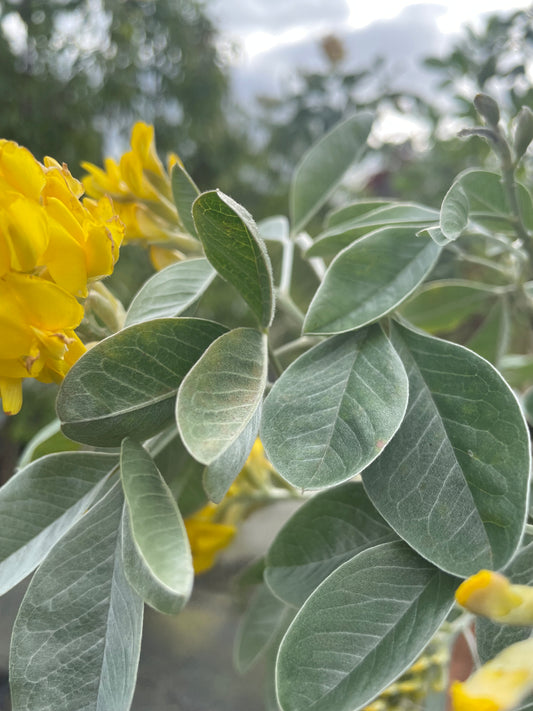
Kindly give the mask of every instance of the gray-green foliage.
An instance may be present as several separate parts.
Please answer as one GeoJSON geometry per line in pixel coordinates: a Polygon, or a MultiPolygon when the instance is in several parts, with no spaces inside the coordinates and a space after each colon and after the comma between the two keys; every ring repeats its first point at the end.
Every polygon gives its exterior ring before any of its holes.
{"type": "MultiPolygon", "coordinates": [[[[441,627],[450,610],[459,581],[482,567],[507,569],[517,581],[530,581],[531,543],[521,543],[528,515],[530,439],[517,398],[497,368],[522,392],[533,385],[530,324],[532,313],[531,200],[506,163],[501,174],[473,171],[462,173],[446,195],[440,212],[414,202],[358,201],[337,208],[314,237],[302,232],[354,160],[365,152],[370,123],[366,113],[337,126],[299,162],[290,190],[289,219],[281,214],[256,226],[249,212],[217,189],[199,194],[185,172],[174,170],[174,197],[206,255],[170,266],[149,280],[133,300],[124,329],[91,348],[71,369],[60,390],[57,408],[64,434],[95,451],[67,452],[30,461],[34,447],[22,458],[25,465],[0,491],[0,570],[5,590],[40,564],[21,607],[13,638],[11,664],[14,711],[128,711],[135,679],[143,601],[162,612],[177,614],[186,603],[193,583],[193,563],[184,525],[209,501],[219,505],[208,524],[235,523],[260,506],[285,497],[308,499],[289,519],[239,586],[254,586],[236,641],[235,661],[242,672],[263,657],[267,671],[266,708],[287,711],[354,711],[367,705],[407,669],[441,627]],[[209,301],[223,294],[240,305],[220,323],[210,320],[209,301]],[[252,448],[259,430],[271,466],[252,448]],[[234,322],[246,307],[251,320],[234,322]]],[[[483,657],[496,653],[509,638],[480,623],[480,651],[483,657]]]]}

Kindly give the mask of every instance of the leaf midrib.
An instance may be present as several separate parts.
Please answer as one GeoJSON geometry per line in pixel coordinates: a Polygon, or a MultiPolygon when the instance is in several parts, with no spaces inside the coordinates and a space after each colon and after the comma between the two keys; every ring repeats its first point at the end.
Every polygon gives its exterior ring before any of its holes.
{"type": "MultiPolygon", "coordinates": [[[[421,255],[422,255],[436,244],[430,239],[417,254],[416,258],[409,260],[403,268],[399,271],[391,282],[389,282],[389,286],[395,284],[421,255]]],[[[417,283],[392,306],[376,316],[366,320],[365,322],[358,324],[357,328],[361,328],[374,322],[391,311],[408,297],[417,287],[417,283]]],[[[327,322],[318,328],[330,327],[331,328],[338,328],[340,324],[348,318],[353,317],[353,314],[360,310],[360,305],[348,313],[327,322]]],[[[365,300],[371,300],[375,294],[382,290],[383,284],[378,284],[365,296],[365,300]]],[[[315,329],[308,332],[306,328],[305,332],[310,334],[315,333],[322,335],[329,333],[338,333],[335,331],[318,331],[315,329]]],[[[355,245],[360,246],[367,237],[373,236],[373,232],[356,241],[355,245]]],[[[353,326],[350,327],[342,326],[344,333],[353,330],[353,326]]],[[[432,261],[433,264],[441,251],[439,250],[432,261]]],[[[426,274],[429,268],[429,266],[425,270],[426,274]]],[[[345,249],[350,249],[351,245],[345,249]]]]}
{"type": "Polygon", "coordinates": [[[62,426],[69,425],[75,425],[92,424],[96,422],[101,422],[118,417],[147,408],[175,397],[179,388],[176,388],[171,391],[147,401],[119,410],[99,416],[95,416],[83,419],[69,420],[65,420],[61,422],[62,426]]]}
{"type": "MultiPolygon", "coordinates": [[[[454,460],[469,493],[476,517],[481,526],[488,550],[491,563],[493,562],[493,553],[490,540],[487,533],[483,520],[480,515],[479,510],[474,497],[469,483],[458,460],[455,447],[449,435],[447,427],[434,398],[431,390],[421,370],[410,346],[401,338],[402,342],[407,349],[411,358],[413,366],[416,370],[423,384],[426,395],[429,396],[433,409],[445,433],[454,460]]],[[[448,571],[444,571],[450,574],[455,574],[448,571]]]]}
{"type": "MultiPolygon", "coordinates": [[[[366,663],[369,658],[377,653],[379,649],[392,633],[393,635],[407,614],[411,612],[411,609],[419,604],[419,600],[434,581],[440,572],[436,570],[431,578],[422,588],[417,598],[409,603],[406,609],[396,620],[384,636],[380,638],[367,654],[337,684],[330,689],[319,699],[310,705],[307,709],[312,709],[321,704],[341,686],[347,682],[361,665],[366,663]]],[[[408,669],[412,661],[416,658],[416,653],[411,660],[405,664],[404,669],[408,669]]],[[[450,608],[453,603],[453,598],[450,602],[450,608]]],[[[375,694],[379,693],[378,689],[375,694]]]]}

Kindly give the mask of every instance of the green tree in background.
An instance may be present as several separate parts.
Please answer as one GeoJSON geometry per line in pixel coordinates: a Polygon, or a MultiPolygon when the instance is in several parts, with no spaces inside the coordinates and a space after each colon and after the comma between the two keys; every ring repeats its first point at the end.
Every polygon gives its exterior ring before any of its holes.
{"type": "MultiPolygon", "coordinates": [[[[505,14],[500,13],[489,16],[478,31],[468,25],[444,57],[427,57],[423,64],[435,75],[435,99],[421,103],[421,107],[430,128],[430,142],[426,152],[414,151],[411,146],[403,146],[403,161],[400,150],[394,146],[382,147],[388,157],[392,189],[395,195],[403,196],[410,193],[415,185],[426,202],[437,205],[440,199],[438,193],[443,180],[450,182],[459,170],[482,163],[494,168],[494,157],[485,141],[475,137],[472,141],[456,142],[456,117],[462,125],[480,123],[471,99],[479,92],[485,92],[498,99],[504,121],[507,125],[522,105],[533,108],[533,90],[531,83],[533,68],[533,15],[531,9],[505,14]]],[[[526,155],[520,167],[521,175],[531,171],[531,155],[526,155]]]]}
{"type": "MultiPolygon", "coordinates": [[[[162,156],[171,151],[178,152],[199,184],[206,188],[216,186],[228,191],[233,190],[238,161],[246,154],[246,141],[229,108],[229,80],[216,49],[216,31],[205,12],[204,4],[195,0],[127,0],[7,0],[0,4],[0,89],[4,104],[0,115],[0,136],[28,147],[40,160],[46,154],[68,163],[75,177],[81,176],[80,160],[99,162],[115,143],[121,151],[126,148],[133,123],[140,119],[154,124],[162,156]]],[[[53,417],[54,389],[30,388],[27,396],[37,404],[8,423],[0,419],[0,477],[11,471],[20,446],[53,417]]],[[[124,249],[119,278],[132,293],[147,276],[149,267],[144,251],[124,249]]]]}
{"type": "Polygon", "coordinates": [[[162,153],[172,150],[180,153],[194,177],[204,185],[227,185],[236,146],[243,143],[228,108],[228,78],[215,47],[215,30],[201,3],[191,0],[177,3],[172,0],[103,0],[96,2],[89,0],[8,0],[0,5],[0,85],[4,99],[0,123],[0,135],[26,145],[38,156],[49,154],[67,162],[76,174],[80,160],[99,162],[109,143],[103,145],[103,135],[122,140],[123,148],[133,122],[139,118],[155,125],[162,153]]]}
{"type": "MultiPolygon", "coordinates": [[[[342,43],[335,37],[325,37],[322,43],[325,62],[322,71],[297,70],[286,92],[278,98],[259,97],[260,119],[266,146],[264,164],[268,165],[271,183],[264,193],[284,194],[288,174],[307,148],[338,121],[357,110],[369,109],[379,115],[393,110],[402,115],[418,117],[425,125],[429,140],[423,149],[409,141],[401,144],[384,143],[379,147],[380,161],[367,183],[367,194],[375,196],[408,197],[415,188],[422,201],[435,206],[440,204],[442,182],[450,182],[460,170],[491,160],[489,148],[480,138],[462,144],[456,141],[457,119],[461,119],[460,126],[478,121],[471,101],[477,92],[484,91],[498,98],[506,121],[523,106],[533,107],[533,92],[530,79],[533,68],[533,25],[531,11],[522,10],[509,14],[490,15],[478,31],[467,26],[445,56],[427,58],[423,63],[434,77],[434,92],[399,92],[392,87],[388,77],[389,67],[379,59],[372,64],[357,71],[346,65],[342,43]]],[[[527,170],[527,159],[521,170],[527,170]]]]}
{"type": "MultiPolygon", "coordinates": [[[[206,14],[206,4],[195,0],[6,0],[0,4],[0,92],[4,100],[0,120],[0,136],[25,144],[39,159],[46,153],[66,162],[77,176],[81,159],[99,164],[103,155],[115,144],[124,150],[133,121],[141,119],[154,124],[161,156],[171,150],[178,152],[201,189],[217,187],[232,195],[259,219],[287,211],[286,197],[290,175],[307,148],[341,119],[363,108],[378,114],[393,109],[406,115],[417,115],[425,124],[430,139],[424,150],[408,141],[402,144],[383,143],[376,152],[362,194],[410,199],[414,193],[421,202],[436,207],[440,205],[443,184],[451,184],[456,174],[469,166],[492,165],[488,146],[480,137],[464,142],[456,141],[457,117],[462,126],[477,123],[470,99],[480,90],[497,97],[506,121],[522,105],[533,107],[531,83],[533,33],[531,12],[492,15],[478,31],[467,29],[443,58],[428,58],[425,63],[435,77],[435,99],[390,90],[385,63],[380,61],[356,71],[346,64],[343,46],[336,37],[325,37],[322,43],[324,61],[323,70],[299,71],[281,98],[259,97],[257,113],[246,119],[247,110],[232,103],[228,70],[217,50],[216,29],[206,14]]],[[[117,269],[117,283],[131,295],[150,269],[144,254],[129,257],[126,248],[117,269]]],[[[10,424],[11,436],[22,443],[50,418],[50,411],[41,406],[26,410],[43,413],[42,422],[10,424]]],[[[4,438],[5,428],[0,424],[0,435],[10,471],[13,457],[4,438]]],[[[531,170],[531,156],[520,165],[521,175],[531,170]]]]}

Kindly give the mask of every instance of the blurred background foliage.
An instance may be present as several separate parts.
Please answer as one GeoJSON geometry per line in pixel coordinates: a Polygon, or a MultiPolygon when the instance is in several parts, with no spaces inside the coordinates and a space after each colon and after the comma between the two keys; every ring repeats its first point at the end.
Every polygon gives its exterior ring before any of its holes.
{"type": "MultiPolygon", "coordinates": [[[[357,110],[371,109],[379,119],[391,114],[416,118],[421,126],[419,139],[392,143],[377,133],[372,137],[373,155],[345,187],[345,197],[385,196],[437,206],[457,173],[471,166],[491,166],[488,148],[480,138],[460,142],[455,136],[460,128],[477,123],[471,99],[479,90],[492,95],[500,104],[504,123],[524,104],[533,108],[533,13],[529,11],[492,15],[478,31],[467,27],[445,56],[424,59],[432,84],[422,93],[394,91],[390,79],[391,68],[378,58],[357,71],[347,65],[345,49],[337,36],[324,37],[321,44],[323,63],[321,71],[295,70],[280,97],[259,96],[254,106],[239,106],[231,92],[230,71],[217,45],[217,31],[201,1],[188,0],[5,0],[0,3],[0,86],[3,100],[0,115],[0,136],[26,145],[39,160],[46,154],[68,163],[73,174],[79,177],[81,159],[100,164],[105,154],[126,151],[132,124],[139,119],[155,125],[159,154],[176,150],[201,189],[219,187],[249,209],[257,220],[286,211],[287,189],[292,170],[306,149],[336,122],[357,110]]],[[[0,421],[0,471],[3,480],[8,475],[23,444],[53,416],[52,392],[30,387],[23,412],[9,421],[0,421]]],[[[120,278],[132,283],[146,276],[148,265],[137,248],[120,260],[120,278]]],[[[531,176],[531,155],[522,165],[523,179],[531,176]]]]}

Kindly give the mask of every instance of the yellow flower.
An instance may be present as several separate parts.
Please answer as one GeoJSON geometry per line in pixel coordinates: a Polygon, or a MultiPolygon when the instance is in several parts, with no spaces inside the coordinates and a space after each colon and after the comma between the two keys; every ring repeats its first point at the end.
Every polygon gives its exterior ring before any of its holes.
{"type": "Polygon", "coordinates": [[[237,531],[237,525],[241,522],[254,510],[269,499],[266,495],[259,505],[256,497],[258,493],[268,494],[272,489],[272,476],[274,469],[265,456],[261,441],[257,438],[243,468],[229,489],[222,501],[217,505],[210,503],[184,521],[191,547],[194,569],[197,574],[206,571],[213,566],[217,554],[231,543],[237,531]]]}
{"type": "Polygon", "coordinates": [[[157,245],[151,245],[149,252],[150,260],[152,265],[156,271],[160,271],[170,265],[185,259],[185,255],[177,250],[164,248],[157,245]]]}
{"type": "Polygon", "coordinates": [[[79,201],[83,191],[81,183],[73,178],[65,165],[61,165],[51,158],[45,158],[44,165],[38,162],[28,150],[11,141],[0,140],[0,392],[3,408],[10,415],[19,411],[22,401],[22,379],[32,377],[45,382],[61,380],[69,368],[86,349],[74,332],[83,317],[83,309],[76,298],[87,296],[87,283],[112,273],[123,237],[123,227],[109,199],[79,201]]]}
{"type": "Polygon", "coordinates": [[[0,278],[0,391],[4,410],[9,414],[16,414],[20,409],[22,402],[22,378],[33,377],[43,382],[60,381],[70,367],[86,349],[74,332],[74,328],[79,324],[83,316],[83,308],[70,294],[52,282],[32,275],[11,272],[0,278]]]}
{"type": "Polygon", "coordinates": [[[194,570],[198,574],[206,571],[214,565],[217,553],[227,547],[233,539],[237,530],[235,526],[215,521],[218,507],[214,504],[210,503],[184,521],[191,548],[194,570]]]}
{"type": "Polygon", "coordinates": [[[481,667],[468,679],[464,682],[454,682],[451,689],[452,702],[454,711],[507,711],[518,705],[533,689],[533,638],[512,645],[504,650],[493,659],[481,667]]]}
{"type": "Polygon", "coordinates": [[[109,157],[104,162],[104,169],[87,162],[81,163],[88,174],[83,179],[83,184],[88,195],[99,199],[106,195],[110,196],[126,229],[125,234],[128,241],[141,240],[147,243],[170,244],[178,248],[192,251],[196,253],[200,252],[198,241],[187,233],[173,201],[170,172],[174,164],[181,163],[177,155],[171,154],[166,170],[158,157],[155,145],[153,127],[139,121],[133,126],[131,140],[131,150],[123,155],[118,163],[109,157]]]}
{"type": "Polygon", "coordinates": [[[118,252],[123,236],[123,228],[107,197],[97,203],[92,200],[80,202],[83,186],[71,176],[65,165],[61,166],[51,158],[45,158],[44,165],[40,164],[28,150],[11,141],[0,140],[0,276],[10,271],[37,274],[54,282],[74,296],[86,296],[87,282],[110,274],[118,257],[118,252]]]}
{"type": "Polygon", "coordinates": [[[456,599],[458,603],[473,613],[487,617],[499,623],[514,625],[533,625],[533,588],[528,586],[511,584],[505,576],[493,571],[482,570],[463,582],[456,591],[456,599]]]}

